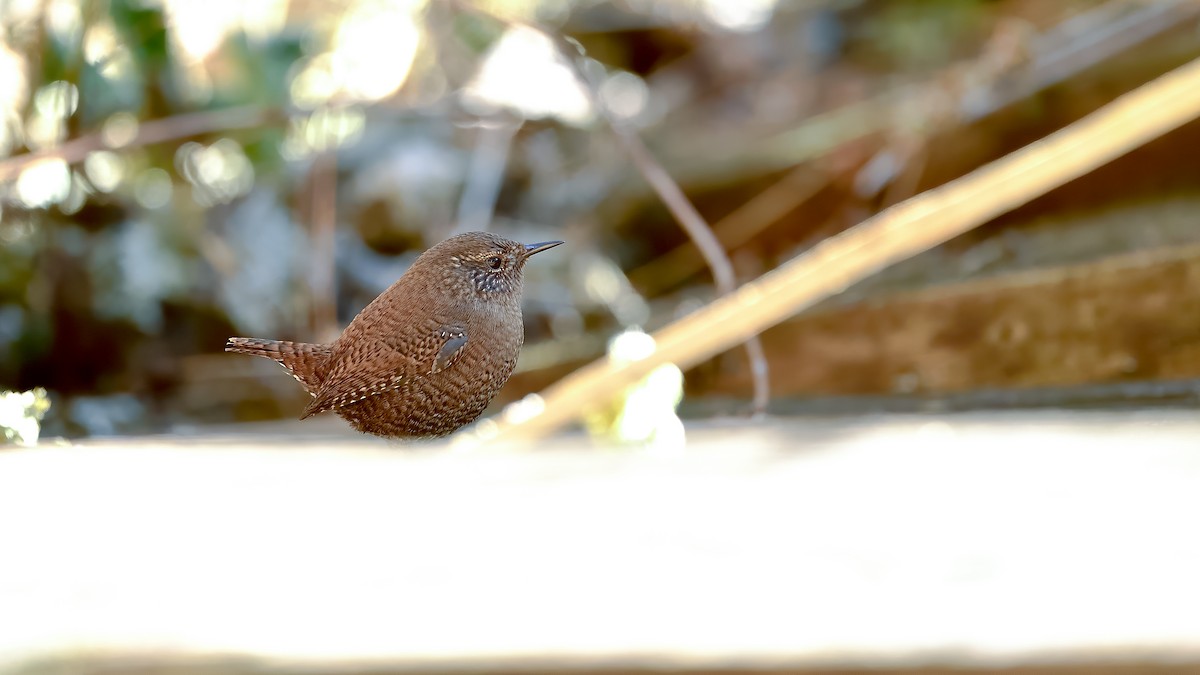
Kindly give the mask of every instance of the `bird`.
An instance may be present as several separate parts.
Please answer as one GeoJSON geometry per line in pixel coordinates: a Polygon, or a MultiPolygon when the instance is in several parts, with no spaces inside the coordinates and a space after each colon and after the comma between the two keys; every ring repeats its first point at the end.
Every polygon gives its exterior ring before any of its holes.
{"type": "Polygon", "coordinates": [[[557,240],[524,245],[489,232],[468,232],[448,238],[423,252],[402,276],[363,309],[332,344],[319,344],[255,338],[230,337],[224,351],[267,357],[282,365],[312,396],[300,420],[331,410],[360,432],[395,439],[426,439],[444,437],[477,419],[513,373],[525,337],[521,305],[524,266],[531,256],[565,243],[557,240]]]}

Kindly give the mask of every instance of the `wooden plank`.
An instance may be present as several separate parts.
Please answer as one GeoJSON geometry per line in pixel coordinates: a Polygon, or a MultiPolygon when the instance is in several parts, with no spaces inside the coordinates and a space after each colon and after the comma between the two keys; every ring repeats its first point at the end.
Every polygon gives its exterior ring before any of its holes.
{"type": "MultiPolygon", "coordinates": [[[[1128,380],[1168,380],[1200,377],[1200,245],[1114,256],[1100,261],[1045,270],[1027,271],[907,293],[877,296],[857,303],[803,314],[763,334],[771,365],[775,396],[940,393],[986,388],[1013,388],[1107,383],[1128,380]]],[[[724,372],[718,380],[693,379],[692,385],[732,394],[747,391],[745,372],[724,372]]],[[[742,368],[739,360],[727,360],[733,368],[742,368]]]]}
{"type": "Polygon", "coordinates": [[[977,672],[1005,666],[1015,673],[1195,672],[1200,666],[1200,547],[1194,534],[1200,499],[1196,416],[1159,411],[1094,415],[1063,413],[793,420],[690,426],[690,451],[681,455],[590,450],[581,437],[555,437],[535,452],[408,452],[361,437],[308,439],[295,422],[256,436],[243,433],[123,440],[0,452],[0,672],[155,673],[533,672],[589,670],[595,672],[853,672],[885,666],[899,672],[977,672]]]}

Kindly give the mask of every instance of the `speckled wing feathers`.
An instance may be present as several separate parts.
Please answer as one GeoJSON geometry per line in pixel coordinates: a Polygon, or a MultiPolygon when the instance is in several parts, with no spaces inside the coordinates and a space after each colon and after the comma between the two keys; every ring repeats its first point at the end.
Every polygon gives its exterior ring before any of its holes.
{"type": "Polygon", "coordinates": [[[335,351],[323,384],[300,418],[304,419],[321,412],[354,404],[371,397],[405,388],[414,380],[445,369],[453,365],[466,343],[466,330],[456,326],[435,325],[414,330],[391,333],[380,339],[372,340],[358,339],[348,343],[344,349],[335,351]]]}

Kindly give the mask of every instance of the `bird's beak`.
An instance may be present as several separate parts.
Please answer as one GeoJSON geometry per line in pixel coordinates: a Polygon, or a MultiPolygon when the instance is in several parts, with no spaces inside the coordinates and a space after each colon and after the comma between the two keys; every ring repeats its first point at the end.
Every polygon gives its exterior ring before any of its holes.
{"type": "Polygon", "coordinates": [[[539,243],[525,245],[525,257],[527,258],[535,254],[549,249],[565,243],[562,241],[548,241],[539,243]]]}

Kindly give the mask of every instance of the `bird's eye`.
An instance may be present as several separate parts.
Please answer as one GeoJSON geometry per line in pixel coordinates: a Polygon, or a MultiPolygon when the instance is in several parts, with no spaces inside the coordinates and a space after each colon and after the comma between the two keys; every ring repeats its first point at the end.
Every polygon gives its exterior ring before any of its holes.
{"type": "Polygon", "coordinates": [[[492,270],[499,270],[503,265],[503,259],[499,256],[492,256],[487,258],[486,262],[492,270]]]}

